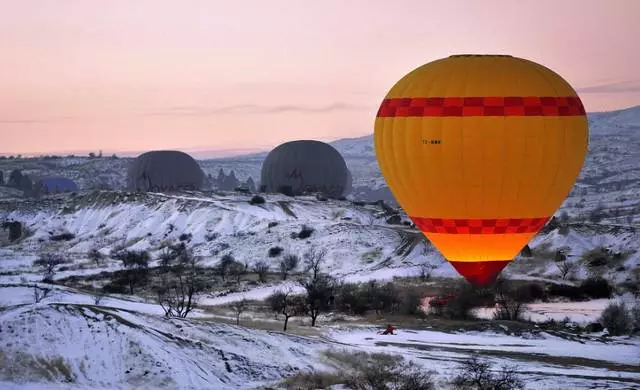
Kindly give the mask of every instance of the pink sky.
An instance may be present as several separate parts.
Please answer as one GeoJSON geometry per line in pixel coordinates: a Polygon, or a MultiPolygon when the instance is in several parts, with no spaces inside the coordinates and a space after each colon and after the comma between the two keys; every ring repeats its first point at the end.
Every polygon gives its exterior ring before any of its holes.
{"type": "Polygon", "coordinates": [[[610,110],[640,104],[640,53],[638,49],[640,1],[586,0],[500,0],[446,1],[424,0],[221,1],[111,0],[22,1],[0,0],[0,153],[25,154],[46,152],[99,150],[124,152],[168,148],[188,151],[269,148],[284,141],[301,138],[327,140],[371,134],[376,108],[390,87],[407,72],[424,63],[456,53],[504,53],[531,59],[555,70],[577,88],[588,111],[610,110]]]}

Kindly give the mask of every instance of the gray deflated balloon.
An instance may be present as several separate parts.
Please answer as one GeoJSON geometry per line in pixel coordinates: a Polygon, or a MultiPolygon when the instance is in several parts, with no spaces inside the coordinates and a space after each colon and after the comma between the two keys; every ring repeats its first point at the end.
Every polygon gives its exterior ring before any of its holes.
{"type": "Polygon", "coordinates": [[[185,153],[177,151],[151,151],[138,156],[131,164],[128,171],[128,189],[132,191],[154,191],[159,192],[166,191],[189,190],[198,190],[202,188],[205,176],[202,170],[198,164],[192,157],[185,153]]]}
{"type": "Polygon", "coordinates": [[[278,192],[290,195],[299,195],[305,193],[321,193],[328,197],[337,198],[344,196],[348,186],[349,173],[345,161],[338,151],[328,144],[319,141],[307,140],[300,140],[281,144],[270,152],[263,163],[261,174],[261,192],[278,192]]]}

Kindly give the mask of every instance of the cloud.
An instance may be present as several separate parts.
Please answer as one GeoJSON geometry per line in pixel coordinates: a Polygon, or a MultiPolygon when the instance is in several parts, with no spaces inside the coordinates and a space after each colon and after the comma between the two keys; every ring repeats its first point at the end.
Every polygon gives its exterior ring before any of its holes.
{"type": "Polygon", "coordinates": [[[6,119],[0,118],[0,125],[4,124],[17,125],[41,124],[52,123],[72,119],[72,117],[65,116],[63,117],[57,117],[45,119],[6,119]]]}
{"type": "Polygon", "coordinates": [[[635,93],[640,92],[640,83],[639,79],[634,81],[629,81],[613,83],[604,84],[588,87],[578,88],[576,92],[585,93],[635,93]]]}
{"type": "Polygon", "coordinates": [[[296,113],[321,114],[342,111],[357,111],[370,110],[372,107],[343,103],[335,103],[328,105],[315,107],[298,105],[285,105],[267,106],[252,104],[233,105],[217,107],[193,107],[189,106],[173,107],[158,112],[147,114],[154,116],[210,116],[231,114],[254,115],[266,115],[286,113],[296,113]]]}

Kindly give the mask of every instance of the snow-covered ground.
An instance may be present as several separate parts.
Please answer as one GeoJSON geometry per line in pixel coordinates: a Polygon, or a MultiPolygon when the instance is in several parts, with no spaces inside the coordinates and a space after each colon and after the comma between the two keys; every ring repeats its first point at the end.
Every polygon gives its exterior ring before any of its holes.
{"type": "MultiPolygon", "coordinates": [[[[299,336],[222,324],[198,309],[188,320],[164,318],[159,307],[154,304],[129,300],[125,297],[106,297],[96,306],[91,296],[69,288],[53,286],[53,292],[39,303],[33,303],[33,289],[28,285],[0,286],[0,363],[0,389],[77,389],[90,387],[98,389],[205,389],[256,389],[299,371],[315,371],[330,370],[321,354],[328,349],[364,350],[400,354],[436,372],[438,381],[450,379],[463,358],[479,353],[494,363],[516,365],[527,383],[527,389],[596,388],[631,388],[640,385],[640,339],[627,337],[605,338],[596,336],[564,337],[544,332],[530,332],[519,336],[485,331],[465,331],[449,332],[398,328],[396,336],[378,335],[379,329],[366,325],[323,325],[318,336],[299,336]]],[[[598,301],[578,305],[574,309],[587,311],[606,303],[598,301]]],[[[267,293],[266,288],[244,296],[259,300],[267,293]]],[[[224,297],[210,300],[206,304],[228,304],[224,297]]],[[[558,314],[562,306],[549,304],[551,313],[558,314]]],[[[534,310],[545,311],[544,306],[540,305],[534,310]]]]}
{"type": "Polygon", "coordinates": [[[524,378],[528,389],[580,389],[593,388],[630,389],[640,387],[640,340],[619,339],[604,343],[600,341],[570,341],[544,333],[533,335],[528,338],[511,336],[486,332],[462,332],[448,333],[429,331],[398,330],[396,335],[383,336],[376,333],[379,329],[365,328],[360,330],[352,331],[335,330],[330,333],[329,338],[350,348],[356,348],[374,351],[400,354],[439,373],[446,378],[447,374],[452,377],[460,361],[470,355],[479,354],[498,364],[505,364],[516,366],[518,371],[524,378]]]}
{"type": "MultiPolygon", "coordinates": [[[[90,298],[67,293],[51,296],[37,304],[16,305],[4,308],[0,313],[0,381],[0,388],[25,388],[25,383],[39,389],[49,389],[49,382],[60,383],[60,388],[149,389],[249,389],[278,380],[299,370],[309,370],[323,366],[317,357],[323,342],[302,337],[250,329],[207,321],[166,319],[150,306],[108,298],[98,306],[85,302],[90,298]]],[[[19,302],[27,297],[29,289],[13,288],[0,288],[0,296],[12,296],[19,302]]]]}
{"type": "MultiPolygon", "coordinates": [[[[572,323],[582,325],[598,322],[600,316],[603,310],[610,304],[616,302],[623,302],[629,307],[633,307],[636,301],[629,293],[624,296],[607,299],[598,299],[581,302],[541,302],[531,303],[526,305],[527,309],[523,312],[523,318],[527,319],[534,322],[543,322],[551,320],[558,321],[562,321],[567,318],[572,323]]],[[[491,308],[475,309],[476,317],[483,319],[491,319],[496,309],[491,308]]]]}

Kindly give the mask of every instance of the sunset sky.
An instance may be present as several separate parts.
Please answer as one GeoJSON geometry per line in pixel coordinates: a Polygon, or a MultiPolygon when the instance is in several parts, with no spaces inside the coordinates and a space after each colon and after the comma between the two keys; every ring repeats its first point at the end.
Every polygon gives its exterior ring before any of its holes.
{"type": "Polygon", "coordinates": [[[257,0],[253,1],[211,0],[108,0],[0,0],[0,154],[30,154],[98,150],[123,154],[154,149],[176,149],[186,151],[216,150],[234,153],[270,148],[284,141],[296,139],[330,140],[371,134],[376,108],[390,87],[407,72],[427,62],[456,53],[503,53],[531,59],[555,70],[577,89],[588,111],[612,110],[640,104],[640,1],[590,0],[476,0],[472,1],[400,0],[257,0]]]}

